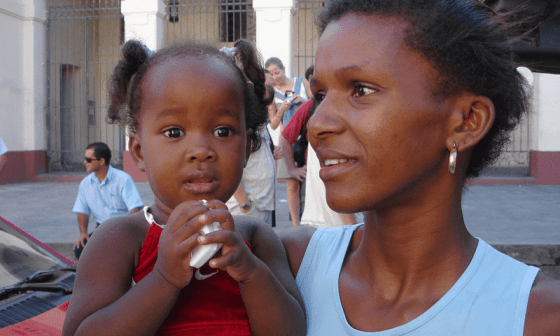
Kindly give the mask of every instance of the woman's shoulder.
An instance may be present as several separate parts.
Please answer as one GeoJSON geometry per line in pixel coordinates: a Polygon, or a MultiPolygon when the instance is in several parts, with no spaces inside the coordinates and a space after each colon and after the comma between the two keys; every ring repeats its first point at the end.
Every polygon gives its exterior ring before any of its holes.
{"type": "Polygon", "coordinates": [[[306,249],[309,242],[314,233],[316,232],[317,228],[312,226],[306,225],[294,227],[281,231],[279,234],[280,239],[284,245],[288,245],[296,249],[301,248],[306,249]]]}
{"type": "Polygon", "coordinates": [[[540,271],[534,282],[529,298],[526,317],[524,335],[560,335],[560,280],[555,279],[541,272],[540,271]]]}

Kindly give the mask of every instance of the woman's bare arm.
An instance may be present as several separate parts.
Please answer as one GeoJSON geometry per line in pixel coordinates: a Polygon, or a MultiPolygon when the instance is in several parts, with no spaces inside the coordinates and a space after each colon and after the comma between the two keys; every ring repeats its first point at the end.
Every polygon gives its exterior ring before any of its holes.
{"type": "Polygon", "coordinates": [[[268,110],[270,123],[271,128],[274,130],[280,125],[281,125],[282,119],[282,115],[277,114],[276,104],[273,102],[268,106],[268,110]]]}
{"type": "Polygon", "coordinates": [[[536,277],[529,299],[525,324],[524,335],[528,336],[560,335],[560,281],[553,278],[541,272],[536,277]]]}

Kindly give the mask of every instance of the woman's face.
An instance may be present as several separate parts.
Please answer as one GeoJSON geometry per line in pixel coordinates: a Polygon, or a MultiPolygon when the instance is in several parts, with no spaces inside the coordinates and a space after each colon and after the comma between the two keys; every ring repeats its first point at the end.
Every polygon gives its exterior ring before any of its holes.
{"type": "Polygon", "coordinates": [[[280,68],[276,65],[272,64],[274,65],[269,66],[267,69],[270,73],[274,81],[275,85],[282,85],[286,83],[287,79],[286,75],[285,77],[284,69],[280,68]]]}
{"type": "Polygon", "coordinates": [[[269,72],[266,72],[265,75],[266,81],[265,79],[265,84],[270,86],[274,86],[275,84],[274,80],[272,76],[269,72]]]}
{"type": "Polygon", "coordinates": [[[378,209],[408,202],[416,197],[422,186],[437,178],[443,172],[447,155],[445,144],[449,110],[447,101],[438,101],[432,97],[431,85],[438,74],[425,59],[405,46],[403,39],[406,22],[392,18],[384,18],[372,15],[347,14],[340,19],[329,24],[320,39],[316,56],[316,66],[312,86],[313,94],[321,102],[308,124],[309,139],[321,163],[320,177],[325,183],[328,203],[334,211],[351,212],[378,209]]]}

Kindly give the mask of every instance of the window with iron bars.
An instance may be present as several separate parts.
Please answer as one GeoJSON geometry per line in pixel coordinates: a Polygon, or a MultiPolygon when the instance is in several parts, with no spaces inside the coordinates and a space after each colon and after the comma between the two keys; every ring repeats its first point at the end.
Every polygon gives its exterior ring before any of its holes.
{"type": "Polygon", "coordinates": [[[247,26],[248,20],[247,13],[249,9],[250,1],[244,0],[220,0],[221,4],[220,9],[220,34],[221,42],[234,42],[239,39],[243,38],[247,38],[247,26]]]}

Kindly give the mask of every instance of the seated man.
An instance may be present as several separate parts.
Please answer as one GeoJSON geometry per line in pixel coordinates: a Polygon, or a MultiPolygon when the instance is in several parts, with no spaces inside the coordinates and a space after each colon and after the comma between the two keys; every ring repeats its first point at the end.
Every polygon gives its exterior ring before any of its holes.
{"type": "Polygon", "coordinates": [[[82,180],[79,187],[78,195],[73,208],[73,212],[77,213],[80,235],[79,239],[74,245],[74,254],[78,260],[83,248],[89,239],[88,230],[87,231],[90,213],[94,215],[98,226],[103,222],[108,219],[115,216],[121,216],[134,213],[140,210],[143,206],[142,200],[132,179],[128,174],[109,165],[111,158],[111,151],[105,143],[97,142],[87,146],[85,153],[84,161],[87,171],[91,173],[82,180]]]}

